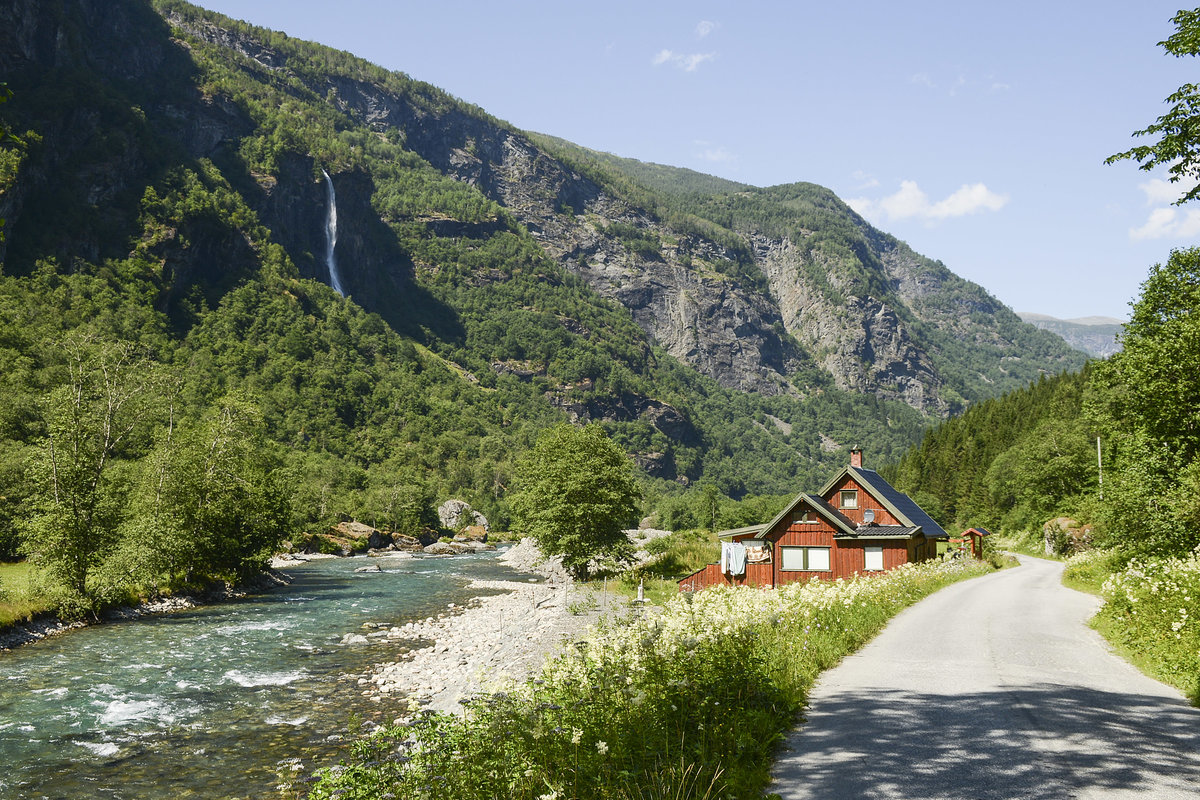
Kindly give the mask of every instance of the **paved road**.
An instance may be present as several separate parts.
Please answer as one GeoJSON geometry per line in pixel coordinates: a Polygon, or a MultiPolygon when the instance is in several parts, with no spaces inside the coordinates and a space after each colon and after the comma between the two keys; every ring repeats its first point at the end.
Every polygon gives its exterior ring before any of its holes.
{"type": "Polygon", "coordinates": [[[1109,651],[1103,640],[1085,624],[1100,605],[1097,599],[1060,586],[1062,564],[1022,557],[1022,566],[951,586],[898,615],[877,639],[822,677],[812,692],[806,722],[790,734],[774,772],[773,792],[788,800],[811,798],[1200,798],[1200,714],[1177,691],[1146,677],[1109,651]]]}

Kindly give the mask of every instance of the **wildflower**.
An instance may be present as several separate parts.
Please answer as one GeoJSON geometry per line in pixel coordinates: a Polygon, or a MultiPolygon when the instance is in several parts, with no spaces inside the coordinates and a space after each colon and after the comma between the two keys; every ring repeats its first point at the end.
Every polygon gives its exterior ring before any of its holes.
{"type": "Polygon", "coordinates": [[[582,730],[577,728],[573,728],[571,741],[572,745],[579,745],[582,737],[582,730]]]}
{"type": "Polygon", "coordinates": [[[596,746],[597,752],[601,755],[606,755],[609,749],[607,743],[603,741],[597,741],[596,746]]]}

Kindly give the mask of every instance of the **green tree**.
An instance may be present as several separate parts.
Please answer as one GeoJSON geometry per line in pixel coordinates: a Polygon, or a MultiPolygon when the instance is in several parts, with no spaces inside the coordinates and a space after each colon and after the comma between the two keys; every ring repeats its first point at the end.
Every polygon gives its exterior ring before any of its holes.
{"type": "Polygon", "coordinates": [[[1155,265],[1141,288],[1141,294],[1121,337],[1122,351],[1096,370],[1096,379],[1104,388],[1110,417],[1141,429],[1153,440],[1169,444],[1186,463],[1200,454],[1200,340],[1200,247],[1173,251],[1166,265],[1155,265]]]}
{"type": "Polygon", "coordinates": [[[1133,553],[1149,555],[1180,555],[1200,544],[1200,526],[1194,497],[1200,477],[1195,464],[1200,451],[1200,388],[1195,377],[1200,374],[1200,247],[1173,251],[1166,265],[1154,265],[1122,336],[1123,351],[1096,367],[1092,375],[1087,411],[1105,429],[1113,457],[1105,485],[1104,526],[1110,543],[1133,553]]]}
{"type": "Polygon", "coordinates": [[[128,527],[124,549],[146,568],[145,581],[151,584],[163,576],[248,578],[260,571],[291,529],[291,506],[269,447],[261,434],[261,418],[254,404],[242,398],[226,398],[208,410],[200,420],[169,427],[147,464],[139,495],[138,515],[128,527]]]}
{"type": "Polygon", "coordinates": [[[32,466],[37,487],[25,533],[25,547],[70,594],[78,610],[94,611],[102,598],[91,574],[112,552],[117,541],[128,484],[125,458],[136,453],[140,433],[147,430],[156,394],[157,372],[136,346],[126,342],[105,342],[86,335],[71,335],[60,346],[66,361],[67,378],[50,392],[44,403],[46,434],[32,466]]]}
{"type": "Polygon", "coordinates": [[[547,556],[561,555],[565,566],[577,577],[587,578],[589,560],[600,554],[620,558],[628,553],[630,546],[622,530],[635,520],[641,495],[632,475],[632,461],[596,424],[580,428],[564,424],[546,430],[539,438],[535,447],[518,462],[515,475],[516,489],[511,499],[514,529],[535,539],[547,556]]]}
{"type": "MultiPolygon", "coordinates": [[[[1171,182],[1182,182],[1191,187],[1175,204],[1182,204],[1200,197],[1200,86],[1189,82],[1165,99],[1172,107],[1147,128],[1135,132],[1135,136],[1159,136],[1154,144],[1137,146],[1109,157],[1105,162],[1111,164],[1120,160],[1133,159],[1140,163],[1140,169],[1148,171],[1160,166],[1167,167],[1171,182]]],[[[1158,44],[1175,57],[1200,55],[1200,9],[1179,11],[1172,20],[1177,32],[1158,44]]]]}

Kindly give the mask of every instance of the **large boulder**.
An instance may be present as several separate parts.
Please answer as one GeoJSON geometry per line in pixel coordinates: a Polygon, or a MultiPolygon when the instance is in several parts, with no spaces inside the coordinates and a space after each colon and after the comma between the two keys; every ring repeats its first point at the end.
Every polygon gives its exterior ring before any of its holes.
{"type": "Polygon", "coordinates": [[[1073,518],[1065,517],[1057,517],[1047,521],[1043,527],[1043,535],[1045,552],[1049,554],[1068,556],[1091,548],[1094,525],[1088,524],[1082,524],[1073,518]]]}
{"type": "Polygon", "coordinates": [[[392,546],[393,540],[392,534],[380,531],[363,523],[352,521],[338,523],[325,533],[312,535],[303,548],[305,552],[312,552],[330,553],[344,556],[373,549],[384,549],[392,546]]]}
{"type": "Polygon", "coordinates": [[[460,532],[455,538],[459,540],[481,542],[486,542],[488,538],[488,532],[486,528],[480,525],[469,525],[460,532]]]}
{"type": "Polygon", "coordinates": [[[423,546],[420,540],[414,537],[396,533],[392,533],[393,549],[400,551],[414,552],[422,550],[423,546]]]}
{"type": "Polygon", "coordinates": [[[439,541],[431,544],[424,548],[424,553],[435,555],[456,555],[471,552],[475,552],[473,547],[463,543],[457,542],[443,542],[439,541]]]}
{"type": "Polygon", "coordinates": [[[486,531],[490,530],[489,524],[485,516],[475,510],[465,501],[451,499],[441,504],[437,511],[442,527],[458,532],[469,526],[480,526],[486,531]]]}
{"type": "Polygon", "coordinates": [[[352,541],[359,544],[353,549],[357,550],[366,549],[379,549],[392,545],[392,534],[380,531],[373,527],[357,521],[339,523],[330,530],[332,535],[352,541]]]}

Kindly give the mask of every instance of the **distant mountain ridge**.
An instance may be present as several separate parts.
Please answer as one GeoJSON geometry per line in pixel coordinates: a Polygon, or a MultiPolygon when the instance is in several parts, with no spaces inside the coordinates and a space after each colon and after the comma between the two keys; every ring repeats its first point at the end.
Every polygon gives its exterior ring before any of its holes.
{"type": "Polygon", "coordinates": [[[1017,312],[1022,320],[1044,330],[1057,334],[1072,347],[1097,358],[1105,358],[1121,351],[1121,346],[1116,337],[1120,334],[1125,322],[1115,318],[1103,316],[1093,316],[1071,319],[1060,319],[1052,316],[1030,312],[1017,312]]]}

